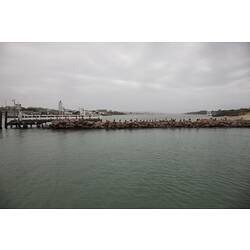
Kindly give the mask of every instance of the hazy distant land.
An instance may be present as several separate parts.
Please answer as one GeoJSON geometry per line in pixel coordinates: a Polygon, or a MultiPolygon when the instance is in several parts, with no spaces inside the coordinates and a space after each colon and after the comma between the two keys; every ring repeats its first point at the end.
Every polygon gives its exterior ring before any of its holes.
{"type": "Polygon", "coordinates": [[[195,115],[210,115],[213,117],[224,117],[230,119],[241,119],[250,120],[250,108],[242,108],[238,109],[222,110],[221,109],[216,111],[211,111],[203,110],[191,112],[184,113],[186,114],[195,115]]]}

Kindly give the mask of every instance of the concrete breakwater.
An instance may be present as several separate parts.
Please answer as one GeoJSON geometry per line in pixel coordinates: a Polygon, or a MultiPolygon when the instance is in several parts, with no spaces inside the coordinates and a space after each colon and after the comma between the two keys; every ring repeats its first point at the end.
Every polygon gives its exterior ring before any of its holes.
{"type": "Polygon", "coordinates": [[[250,128],[250,120],[233,120],[235,121],[224,119],[199,119],[192,121],[191,119],[187,120],[178,120],[173,119],[169,120],[138,120],[120,121],[122,120],[116,121],[117,120],[111,121],[104,121],[100,120],[94,121],[87,121],[83,119],[78,119],[74,120],[55,120],[50,124],[50,128],[55,129],[127,129],[150,128],[250,128]]]}

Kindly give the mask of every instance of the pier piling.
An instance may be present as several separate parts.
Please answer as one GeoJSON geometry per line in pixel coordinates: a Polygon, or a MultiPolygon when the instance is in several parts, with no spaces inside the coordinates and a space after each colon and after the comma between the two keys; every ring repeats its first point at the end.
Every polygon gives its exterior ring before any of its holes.
{"type": "Polygon", "coordinates": [[[2,129],[2,112],[0,110],[0,129],[2,129]]]}
{"type": "Polygon", "coordinates": [[[5,111],[5,129],[8,129],[7,121],[8,115],[7,111],[5,111]]]}

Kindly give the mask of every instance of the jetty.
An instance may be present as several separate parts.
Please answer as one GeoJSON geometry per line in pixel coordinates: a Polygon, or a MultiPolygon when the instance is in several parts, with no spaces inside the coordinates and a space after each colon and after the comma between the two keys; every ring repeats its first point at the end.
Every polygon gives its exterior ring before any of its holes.
{"type": "Polygon", "coordinates": [[[3,120],[5,129],[11,128],[24,129],[35,127],[39,128],[62,129],[132,129],[167,128],[250,128],[250,120],[238,119],[239,120],[221,119],[212,118],[208,119],[198,119],[194,120],[188,119],[179,119],[181,120],[173,119],[149,120],[141,120],[137,119],[133,120],[112,120],[114,121],[107,120],[103,121],[103,120],[97,117],[89,117],[66,115],[40,115],[36,116],[32,115],[24,115],[21,120],[17,118],[19,117],[9,118],[6,111],[4,115],[0,111],[0,129],[2,129],[3,120]]]}
{"type": "Polygon", "coordinates": [[[50,128],[55,129],[132,129],[167,128],[250,128],[250,120],[245,120],[241,119],[232,121],[233,120],[212,118],[210,119],[198,119],[194,121],[190,119],[187,120],[183,119],[179,120],[173,119],[151,120],[138,120],[120,121],[122,120],[116,121],[117,120],[109,121],[108,120],[104,121],[100,120],[98,121],[76,120],[64,120],[52,121],[50,128]]]}

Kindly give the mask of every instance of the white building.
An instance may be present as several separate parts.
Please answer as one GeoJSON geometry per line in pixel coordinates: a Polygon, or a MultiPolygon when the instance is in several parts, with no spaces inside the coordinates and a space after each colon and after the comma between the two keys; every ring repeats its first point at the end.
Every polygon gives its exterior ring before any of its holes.
{"type": "Polygon", "coordinates": [[[80,108],[80,114],[81,116],[85,116],[86,114],[86,113],[84,108],[80,108]]]}
{"type": "Polygon", "coordinates": [[[58,110],[60,115],[62,115],[64,113],[64,109],[62,101],[60,100],[58,104],[58,110]]]}

